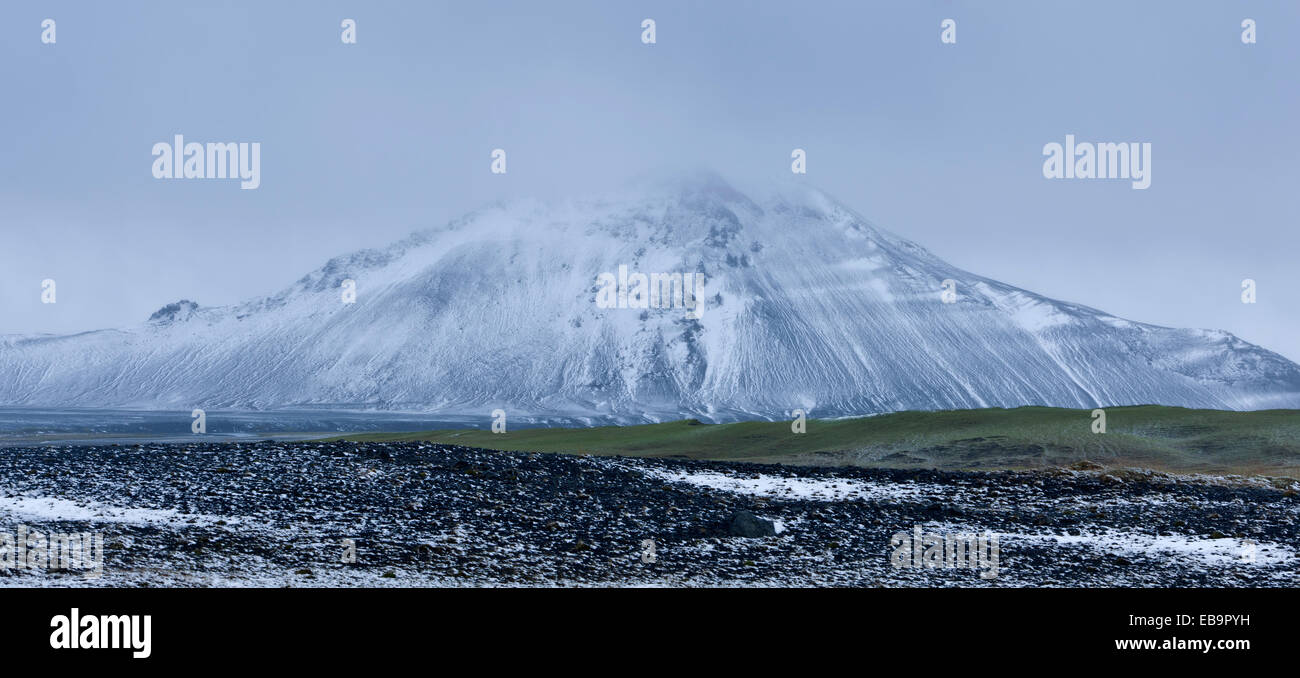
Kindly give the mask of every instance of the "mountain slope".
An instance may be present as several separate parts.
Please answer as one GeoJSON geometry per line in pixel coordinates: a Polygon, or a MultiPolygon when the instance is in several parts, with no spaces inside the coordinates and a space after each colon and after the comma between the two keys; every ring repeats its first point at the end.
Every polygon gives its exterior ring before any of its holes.
{"type": "Polygon", "coordinates": [[[1152,403],[1218,409],[1300,407],[1300,366],[1221,331],[1170,329],[1123,320],[1084,306],[1056,301],[954,268],[913,243],[882,231],[820,192],[793,187],[755,201],[712,176],[617,196],[566,204],[516,203],[486,209],[394,244],[333,259],[280,293],[233,307],[204,308],[187,301],[167,306],[141,327],[58,336],[0,338],[0,405],[268,408],[308,405],[478,413],[501,407],[513,414],[599,416],[628,419],[782,417],[799,407],[821,417],[883,411],[1040,405],[1082,407],[1152,403]],[[641,273],[699,272],[705,275],[701,318],[688,318],[684,308],[599,308],[600,273],[618,274],[620,264],[641,273]],[[340,287],[347,278],[357,281],[356,304],[341,303],[340,287]],[[956,281],[956,302],[944,303],[940,294],[945,279],[956,281]]]}

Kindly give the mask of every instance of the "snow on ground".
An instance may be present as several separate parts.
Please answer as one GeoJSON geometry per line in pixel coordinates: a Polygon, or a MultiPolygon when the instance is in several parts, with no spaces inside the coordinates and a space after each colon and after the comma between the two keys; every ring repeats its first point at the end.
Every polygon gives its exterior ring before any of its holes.
{"type": "Polygon", "coordinates": [[[95,523],[125,523],[141,525],[156,523],[173,524],[196,523],[215,523],[224,519],[227,523],[239,522],[234,518],[226,518],[214,516],[182,514],[174,510],[133,508],[120,507],[89,500],[75,501],[45,496],[26,497],[20,496],[0,497],[0,517],[8,521],[13,520],[38,522],[55,521],[81,521],[95,523]]]}
{"type": "Polygon", "coordinates": [[[932,493],[942,491],[936,486],[877,482],[838,478],[792,477],[741,471],[730,473],[703,471],[686,471],[654,468],[643,471],[647,474],[664,480],[752,496],[778,499],[832,501],[859,499],[876,500],[914,499],[932,493]]]}
{"type": "Polygon", "coordinates": [[[1296,551],[1281,544],[1266,542],[1254,543],[1249,540],[1229,537],[1211,538],[1174,534],[1152,535],[1134,531],[1102,530],[1078,535],[1026,534],[1003,534],[998,537],[1004,543],[1014,544],[1019,541],[1036,541],[1070,547],[1090,548],[1112,553],[1129,554],[1154,558],[1183,559],[1216,566],[1239,564],[1256,564],[1266,566],[1296,565],[1296,551]]]}

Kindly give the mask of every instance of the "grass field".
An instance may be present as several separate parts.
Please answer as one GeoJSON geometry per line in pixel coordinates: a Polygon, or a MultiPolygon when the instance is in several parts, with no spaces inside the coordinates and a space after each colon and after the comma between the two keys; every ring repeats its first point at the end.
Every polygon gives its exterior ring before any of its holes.
{"type": "Polygon", "coordinates": [[[340,439],[359,441],[431,441],[500,450],[634,456],[655,456],[771,463],[980,470],[1041,468],[1067,465],[1085,460],[1111,467],[1136,467],[1173,472],[1284,476],[1300,478],[1300,409],[1239,412],[1152,406],[1106,408],[1106,433],[1093,433],[1091,410],[1037,407],[899,413],[851,419],[807,421],[806,433],[793,434],[790,422],[748,422],[710,425],[691,420],[649,425],[578,428],[526,429],[497,434],[484,430],[451,430],[408,433],[347,435],[340,439]]]}

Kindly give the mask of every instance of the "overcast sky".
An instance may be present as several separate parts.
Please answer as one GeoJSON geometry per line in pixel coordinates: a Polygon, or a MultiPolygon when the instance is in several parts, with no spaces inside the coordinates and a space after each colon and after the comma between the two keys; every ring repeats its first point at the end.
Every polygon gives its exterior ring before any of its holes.
{"type": "Polygon", "coordinates": [[[595,192],[652,167],[701,165],[738,179],[789,176],[791,148],[808,150],[808,182],[827,190],[877,224],[916,241],[961,268],[1056,298],[1090,305],[1126,318],[1172,326],[1221,328],[1300,361],[1300,234],[1296,196],[1300,189],[1300,3],[1288,2],[699,2],[231,2],[214,9],[175,2],[7,2],[0,15],[0,332],[66,332],[139,323],[163,304],[182,298],[219,306],[276,291],[339,253],[381,245],[499,198],[595,192]],[[178,132],[189,141],[260,141],[262,187],[241,191],[237,182],[154,180],[151,147],[178,132]],[[1152,183],[1146,191],[1122,181],[1044,180],[1042,147],[1068,134],[1085,141],[1152,143],[1152,183]],[[491,149],[509,152],[508,175],[489,173],[491,149]],[[57,280],[58,304],[40,304],[40,282],[57,280]],[[1258,304],[1240,303],[1242,279],[1258,282],[1258,304]],[[940,43],[941,20],[957,21],[957,45],[940,43]],[[343,18],[357,21],[357,45],[340,42],[343,18]],[[1258,44],[1241,43],[1241,21],[1257,22],[1258,44]],[[644,18],[657,21],[657,44],[640,42],[644,18]],[[56,44],[40,42],[44,18],[56,20],[56,44]]]}

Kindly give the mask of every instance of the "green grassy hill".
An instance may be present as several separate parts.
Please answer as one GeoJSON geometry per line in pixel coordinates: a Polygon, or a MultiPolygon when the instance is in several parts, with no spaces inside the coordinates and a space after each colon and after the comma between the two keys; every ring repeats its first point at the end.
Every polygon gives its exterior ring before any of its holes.
{"type": "Polygon", "coordinates": [[[1087,459],[1109,467],[1138,467],[1181,473],[1234,473],[1300,477],[1300,409],[1239,412],[1152,406],[1106,408],[1107,433],[1092,433],[1091,410],[1037,407],[900,413],[842,420],[808,420],[806,434],[793,434],[790,422],[750,422],[710,425],[691,420],[651,425],[580,428],[523,429],[497,435],[485,430],[452,430],[409,433],[347,435],[341,439],[361,441],[432,441],[501,450],[635,456],[675,456],[704,459],[799,464],[959,469],[1025,469],[1067,465],[1087,459]]]}

